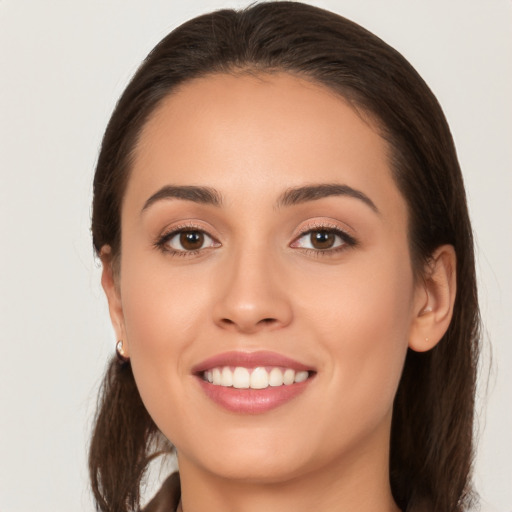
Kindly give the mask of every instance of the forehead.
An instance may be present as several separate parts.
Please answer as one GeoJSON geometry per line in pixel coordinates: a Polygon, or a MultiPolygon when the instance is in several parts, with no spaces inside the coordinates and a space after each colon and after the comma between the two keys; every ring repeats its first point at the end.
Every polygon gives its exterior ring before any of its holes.
{"type": "Polygon", "coordinates": [[[256,75],[212,75],[188,82],[169,95],[154,112],[142,130],[126,195],[136,195],[140,204],[163,185],[207,185],[219,189],[223,195],[257,194],[264,197],[274,190],[320,182],[336,182],[364,189],[368,195],[374,194],[377,201],[401,200],[390,171],[387,145],[374,126],[360,115],[344,98],[327,88],[286,73],[256,75]]]}

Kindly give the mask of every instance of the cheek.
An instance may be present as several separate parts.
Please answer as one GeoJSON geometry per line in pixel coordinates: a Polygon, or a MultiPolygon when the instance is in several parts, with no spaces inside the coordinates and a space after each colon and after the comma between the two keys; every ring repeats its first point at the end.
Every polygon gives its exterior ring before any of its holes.
{"type": "Polygon", "coordinates": [[[345,273],[341,268],[338,277],[323,280],[322,293],[318,293],[315,299],[303,304],[304,311],[309,310],[310,327],[317,335],[322,349],[328,352],[332,375],[332,392],[343,395],[342,400],[350,401],[349,409],[363,408],[380,414],[391,407],[402,370],[408,343],[409,332],[412,319],[413,277],[406,259],[384,255],[374,262],[361,261],[361,265],[351,265],[345,273]],[[350,393],[342,394],[349,389],[350,393]]]}
{"type": "Polygon", "coordinates": [[[143,401],[153,418],[157,420],[163,419],[163,423],[173,423],[165,419],[170,403],[178,403],[183,395],[180,391],[184,378],[189,378],[187,363],[191,360],[188,356],[204,325],[206,317],[204,298],[206,294],[198,292],[196,281],[192,282],[185,272],[169,272],[169,265],[156,263],[153,259],[145,258],[151,262],[146,264],[144,258],[138,258],[134,256],[123,261],[121,282],[123,310],[129,353],[136,382],[143,401]]]}
{"type": "Polygon", "coordinates": [[[168,262],[155,262],[155,259],[146,258],[147,264],[142,257],[123,260],[122,291],[124,317],[131,357],[151,357],[154,351],[172,351],[177,348],[189,338],[192,339],[196,330],[201,326],[199,320],[204,314],[203,295],[198,287],[200,279],[191,280],[189,275],[182,271],[170,271],[168,262]]]}

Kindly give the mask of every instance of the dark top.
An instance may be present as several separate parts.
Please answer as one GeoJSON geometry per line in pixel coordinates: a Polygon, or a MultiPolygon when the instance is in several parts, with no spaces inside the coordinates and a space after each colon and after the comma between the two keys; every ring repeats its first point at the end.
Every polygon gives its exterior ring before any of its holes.
{"type": "Polygon", "coordinates": [[[179,473],[175,472],[168,477],[164,482],[162,486],[155,496],[141,512],[171,512],[176,511],[181,497],[179,473]]]}

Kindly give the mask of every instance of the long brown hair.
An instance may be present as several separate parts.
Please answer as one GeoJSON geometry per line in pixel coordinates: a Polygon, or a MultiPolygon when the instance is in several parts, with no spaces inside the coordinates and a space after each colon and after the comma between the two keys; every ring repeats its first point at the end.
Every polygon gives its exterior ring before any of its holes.
{"type": "MultiPolygon", "coordinates": [[[[118,256],[120,248],[120,210],[138,136],[157,105],[181,83],[212,73],[263,72],[286,71],[329,87],[375,121],[390,147],[390,161],[396,182],[408,205],[410,253],[418,279],[431,253],[441,244],[453,244],[457,255],[457,291],[452,322],[438,346],[425,353],[408,352],[394,405],[391,439],[390,478],[394,500],[403,511],[461,512],[469,506],[473,494],[470,480],[473,452],[473,420],[476,371],[479,342],[479,320],[472,235],[461,172],[449,128],[436,98],[415,70],[399,53],[362,27],[336,14],[301,3],[280,1],[257,4],[241,11],[223,10],[195,18],[174,30],[152,50],[127,87],[116,106],[105,133],[95,174],[92,222],[93,243],[97,252],[107,243],[118,256]]],[[[140,485],[148,460],[166,444],[140,400],[129,363],[121,367],[113,359],[106,376],[98,408],[97,420],[90,449],[89,465],[93,491],[100,511],[136,511],[139,507],[140,485]]]]}

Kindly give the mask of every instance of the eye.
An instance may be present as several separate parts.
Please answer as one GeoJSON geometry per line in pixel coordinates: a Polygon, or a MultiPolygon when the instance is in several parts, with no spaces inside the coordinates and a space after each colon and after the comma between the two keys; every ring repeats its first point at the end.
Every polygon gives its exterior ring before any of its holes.
{"type": "Polygon", "coordinates": [[[329,228],[319,228],[310,230],[304,233],[291,244],[291,247],[300,248],[318,251],[326,251],[340,249],[346,245],[351,246],[355,245],[355,241],[352,237],[340,230],[329,228]]]}
{"type": "Polygon", "coordinates": [[[207,248],[220,246],[220,244],[203,231],[195,229],[181,229],[165,235],[158,241],[157,245],[163,249],[173,253],[192,253],[207,248]]]}

